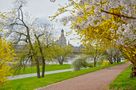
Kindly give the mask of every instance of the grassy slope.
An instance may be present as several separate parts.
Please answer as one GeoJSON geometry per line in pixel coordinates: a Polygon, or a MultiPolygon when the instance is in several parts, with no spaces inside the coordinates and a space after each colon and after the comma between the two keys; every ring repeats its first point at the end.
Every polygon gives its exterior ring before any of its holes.
{"type": "MultiPolygon", "coordinates": [[[[47,65],[45,68],[45,71],[52,71],[57,70],[70,69],[72,67],[70,66],[72,65],[68,64],[61,65],[55,64],[51,65],[47,65]]],[[[16,72],[18,73],[15,74],[25,74],[32,73],[36,73],[36,66],[31,66],[33,67],[27,67],[24,69],[22,69],[16,72]]]]}
{"type": "Polygon", "coordinates": [[[115,65],[103,66],[102,68],[102,66],[91,68],[86,69],[78,71],[69,72],[65,72],[56,74],[46,75],[45,78],[41,78],[39,79],[36,77],[27,78],[23,79],[13,80],[9,82],[2,88],[0,89],[5,90],[33,90],[33,89],[49,85],[50,84],[61,81],[67,79],[78,76],[84,74],[98,70],[108,67],[116,65],[114,64],[115,65]]]}
{"type": "Polygon", "coordinates": [[[130,78],[131,68],[132,67],[129,67],[124,71],[112,82],[110,86],[110,90],[136,90],[136,78],[130,78]]]}

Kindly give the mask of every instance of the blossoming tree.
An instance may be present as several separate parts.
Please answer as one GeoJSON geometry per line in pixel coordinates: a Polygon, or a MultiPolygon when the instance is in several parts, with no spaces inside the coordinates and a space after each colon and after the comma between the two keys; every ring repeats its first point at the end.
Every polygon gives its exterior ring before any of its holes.
{"type": "Polygon", "coordinates": [[[107,45],[107,49],[114,46],[115,47],[119,48],[122,52],[125,58],[129,60],[133,65],[133,71],[132,75],[135,76],[136,76],[136,16],[136,0],[69,0],[69,3],[63,7],[59,8],[55,15],[51,17],[54,19],[59,15],[63,13],[69,12],[71,15],[67,17],[64,17],[62,20],[64,23],[65,24],[69,22],[69,20],[71,24],[71,28],[75,30],[82,38],[83,43],[87,43],[91,40],[97,41],[95,42],[98,43],[104,43],[107,45]]]}

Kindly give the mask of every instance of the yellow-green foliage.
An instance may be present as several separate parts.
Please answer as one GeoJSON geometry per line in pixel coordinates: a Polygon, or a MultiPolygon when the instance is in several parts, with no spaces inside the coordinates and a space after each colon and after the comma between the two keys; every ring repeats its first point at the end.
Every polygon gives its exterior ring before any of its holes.
{"type": "Polygon", "coordinates": [[[102,66],[108,66],[110,64],[108,60],[103,60],[102,62],[102,66]]]}
{"type": "MultiPolygon", "coordinates": [[[[43,46],[45,45],[42,46],[44,57],[46,60],[54,60],[52,59],[57,58],[61,56],[66,57],[71,54],[73,49],[72,48],[72,47],[68,45],[66,46],[62,46],[52,43],[52,44],[45,46],[47,45],[43,46]]],[[[35,51],[38,57],[39,56],[40,58],[40,53],[39,52],[41,51],[39,51],[37,43],[34,44],[35,51]]]]}
{"type": "Polygon", "coordinates": [[[10,61],[11,63],[14,58],[15,54],[14,55],[14,50],[12,48],[11,44],[9,43],[4,39],[1,39],[0,37],[0,85],[1,85],[8,79],[6,77],[11,74],[11,69],[9,65],[10,61]]]}
{"type": "Polygon", "coordinates": [[[54,57],[56,58],[61,56],[66,57],[72,53],[73,49],[72,47],[68,45],[69,46],[66,46],[54,45],[52,49],[53,49],[54,53],[54,57]]]}
{"type": "Polygon", "coordinates": [[[136,65],[136,45],[131,46],[133,45],[129,46],[122,46],[121,48],[124,55],[126,59],[127,59],[132,62],[135,67],[136,65]]]}

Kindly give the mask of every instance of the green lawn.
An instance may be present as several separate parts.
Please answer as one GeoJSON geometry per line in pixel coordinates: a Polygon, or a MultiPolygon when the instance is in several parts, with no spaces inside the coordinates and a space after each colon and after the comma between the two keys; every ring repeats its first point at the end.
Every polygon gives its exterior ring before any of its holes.
{"type": "Polygon", "coordinates": [[[78,71],[65,72],[56,74],[46,75],[45,78],[40,78],[40,79],[36,77],[27,78],[23,79],[13,80],[6,83],[5,86],[3,86],[0,90],[2,89],[3,90],[33,90],[40,87],[46,86],[53,83],[61,81],[67,79],[78,76],[84,74],[98,70],[108,67],[116,65],[116,64],[107,66],[102,66],[91,68],[85,69],[78,71]]]}
{"type": "Polygon", "coordinates": [[[110,90],[136,90],[136,78],[130,78],[131,68],[132,67],[129,67],[124,71],[112,82],[110,86],[110,90]]]}
{"type": "MultiPolygon", "coordinates": [[[[71,67],[71,65],[69,64],[65,64],[61,65],[57,64],[53,64],[51,65],[46,65],[45,70],[46,71],[52,71],[57,70],[70,69],[71,67]]],[[[28,66],[22,69],[17,71],[15,74],[25,74],[32,73],[36,73],[36,66],[28,66]]],[[[41,68],[41,67],[40,66],[40,68],[41,68]]]]}

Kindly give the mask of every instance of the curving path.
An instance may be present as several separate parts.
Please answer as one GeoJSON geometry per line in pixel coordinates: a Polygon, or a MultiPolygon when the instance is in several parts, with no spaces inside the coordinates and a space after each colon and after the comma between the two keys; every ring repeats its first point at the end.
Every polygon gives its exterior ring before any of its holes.
{"type": "Polygon", "coordinates": [[[59,82],[55,84],[50,85],[46,87],[40,88],[37,90],[108,90],[109,86],[108,88],[109,85],[117,76],[118,75],[126,68],[131,64],[127,63],[125,64],[123,64],[108,68],[94,72],[87,74],[83,75],[70,79],[60,82],[59,82]]]}

